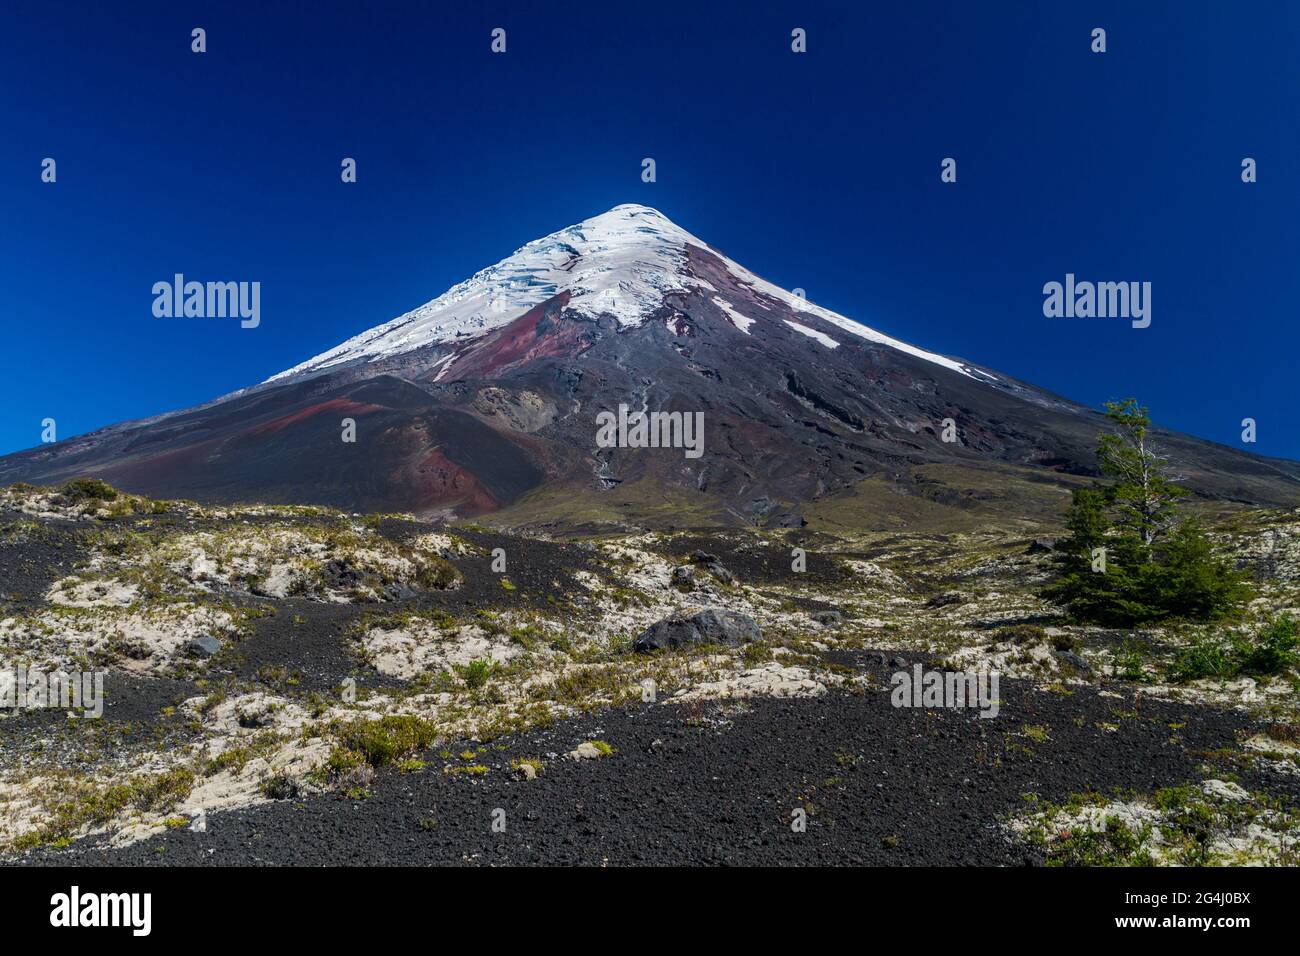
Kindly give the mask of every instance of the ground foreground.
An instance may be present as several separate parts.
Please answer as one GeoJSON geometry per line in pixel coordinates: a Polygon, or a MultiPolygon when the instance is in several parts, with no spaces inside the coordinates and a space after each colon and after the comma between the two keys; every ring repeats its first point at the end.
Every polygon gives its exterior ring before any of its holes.
{"type": "Polygon", "coordinates": [[[1049,573],[1053,542],[992,529],[936,534],[710,530],[549,539],[471,527],[440,528],[401,516],[356,516],[315,508],[227,507],[147,501],[89,484],[60,492],[20,487],[0,492],[0,670],[103,672],[102,718],[69,717],[59,708],[0,710],[0,844],[8,862],[69,864],[454,863],[1296,864],[1300,789],[1300,722],[1294,661],[1261,653],[1300,601],[1300,511],[1240,512],[1216,520],[1215,540],[1255,575],[1259,595],[1240,624],[1117,631],[1072,625],[1035,595],[1049,573]],[[894,676],[915,669],[999,673],[995,708],[895,707],[894,676]]]}

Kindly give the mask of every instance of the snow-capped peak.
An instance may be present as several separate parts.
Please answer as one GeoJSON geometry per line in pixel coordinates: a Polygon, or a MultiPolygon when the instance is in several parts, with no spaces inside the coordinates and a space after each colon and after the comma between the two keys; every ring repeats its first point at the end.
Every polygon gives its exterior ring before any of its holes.
{"type": "Polygon", "coordinates": [[[468,341],[511,322],[535,306],[565,291],[569,294],[568,308],[589,315],[611,314],[623,326],[638,326],[662,304],[665,293],[714,288],[686,271],[687,246],[695,246],[719,256],[735,278],[761,294],[779,300],[791,308],[818,317],[860,337],[913,354],[982,380],[989,377],[949,358],[920,350],[816,305],[761,279],[716,251],[654,209],[640,204],[625,204],[524,245],[508,257],[456,285],[437,298],[382,325],[376,326],[305,362],[267,379],[265,384],[359,360],[404,353],[432,344],[468,341]]]}
{"type": "Polygon", "coordinates": [[[681,273],[686,244],[705,245],[649,206],[626,204],[526,244],[508,257],[456,285],[437,298],[397,318],[359,334],[336,347],[267,380],[271,382],[303,373],[321,370],[355,360],[405,352],[431,344],[473,338],[513,321],[526,311],[563,291],[570,293],[569,308],[588,314],[611,313],[622,325],[639,325],[661,302],[665,292],[686,290],[688,278],[681,273]]]}

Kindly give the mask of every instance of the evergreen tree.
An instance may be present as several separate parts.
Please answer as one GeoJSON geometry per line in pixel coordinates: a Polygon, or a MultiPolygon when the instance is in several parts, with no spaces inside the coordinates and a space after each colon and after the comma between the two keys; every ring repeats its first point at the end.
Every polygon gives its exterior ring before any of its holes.
{"type": "Polygon", "coordinates": [[[1111,489],[1117,524],[1123,536],[1137,537],[1146,552],[1138,555],[1141,561],[1151,561],[1150,549],[1176,522],[1176,502],[1189,493],[1165,474],[1165,462],[1147,438],[1150,425],[1148,409],[1138,406],[1135,398],[1106,403],[1106,417],[1117,426],[1113,432],[1100,434],[1097,454],[1101,474],[1117,482],[1111,489]]]}
{"type": "Polygon", "coordinates": [[[1242,575],[1213,553],[1210,541],[1195,521],[1179,516],[1178,502],[1189,493],[1167,474],[1166,462],[1149,440],[1149,413],[1133,399],[1106,404],[1106,416],[1115,428],[1099,436],[1098,457],[1100,470],[1109,483],[1075,491],[1066,524],[1070,535],[1058,551],[1058,578],[1045,590],[1045,596],[1064,605],[1077,619],[1116,626],[1128,626],[1174,617],[1205,620],[1223,616],[1235,609],[1251,595],[1242,575]]]}

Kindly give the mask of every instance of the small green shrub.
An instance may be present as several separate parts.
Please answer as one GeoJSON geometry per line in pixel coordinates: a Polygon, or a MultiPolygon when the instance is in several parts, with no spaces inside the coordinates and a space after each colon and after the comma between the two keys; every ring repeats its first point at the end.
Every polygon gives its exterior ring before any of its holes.
{"type": "Polygon", "coordinates": [[[479,689],[487,684],[495,668],[495,664],[490,659],[477,659],[463,665],[457,665],[455,669],[458,674],[470,689],[479,689]]]}
{"type": "Polygon", "coordinates": [[[1261,674],[1277,674],[1294,666],[1297,662],[1297,649],[1300,645],[1300,630],[1295,619],[1286,614],[1273,618],[1256,636],[1243,661],[1242,670],[1248,673],[1261,674]]]}
{"type": "Polygon", "coordinates": [[[460,578],[460,574],[453,565],[444,559],[433,556],[422,556],[419,570],[416,577],[416,585],[425,590],[444,590],[450,588],[456,584],[460,578]]]}
{"type": "Polygon", "coordinates": [[[59,488],[60,492],[68,501],[77,502],[91,500],[112,501],[118,497],[118,491],[102,480],[91,478],[80,478],[68,481],[59,488]]]}
{"type": "Polygon", "coordinates": [[[1121,679],[1133,682],[1143,682],[1150,679],[1145,669],[1145,662],[1147,658],[1145,648],[1137,641],[1129,639],[1123,642],[1116,656],[1116,672],[1121,679]]]}
{"type": "Polygon", "coordinates": [[[1080,829],[1053,845],[1046,863],[1050,866],[1152,866],[1153,860],[1148,845],[1150,834],[1149,829],[1134,830],[1116,816],[1106,818],[1104,831],[1080,829]]]}
{"type": "Polygon", "coordinates": [[[330,758],[330,769],[337,772],[351,769],[360,760],[374,767],[384,766],[415,751],[429,747],[437,738],[436,728],[430,722],[413,715],[391,715],[372,720],[360,719],[336,726],[340,748],[330,758]]]}
{"type": "Polygon", "coordinates": [[[194,786],[195,774],[187,768],[177,768],[172,770],[146,779],[137,786],[133,802],[140,808],[147,811],[159,810],[174,804],[188,796],[194,786]]]}
{"type": "Polygon", "coordinates": [[[1225,635],[1205,635],[1179,651],[1169,669],[1169,680],[1179,683],[1206,678],[1228,679],[1242,674],[1269,675],[1281,673],[1296,665],[1298,658],[1297,649],[1300,645],[1300,631],[1294,618],[1284,613],[1272,619],[1253,635],[1245,632],[1232,632],[1225,635]]]}
{"type": "Polygon", "coordinates": [[[259,788],[262,794],[271,800],[290,800],[298,798],[301,794],[300,783],[286,774],[276,774],[261,782],[259,788]]]}
{"type": "Polygon", "coordinates": [[[1226,641],[1215,635],[1205,635],[1178,652],[1169,670],[1170,678],[1173,682],[1180,683],[1211,677],[1226,678],[1238,673],[1240,664],[1233,658],[1226,641]]]}
{"type": "Polygon", "coordinates": [[[994,636],[997,642],[1008,642],[1020,645],[1032,645],[1044,642],[1047,638],[1045,629],[1041,626],[1029,624],[1018,624],[998,629],[994,636]]]}

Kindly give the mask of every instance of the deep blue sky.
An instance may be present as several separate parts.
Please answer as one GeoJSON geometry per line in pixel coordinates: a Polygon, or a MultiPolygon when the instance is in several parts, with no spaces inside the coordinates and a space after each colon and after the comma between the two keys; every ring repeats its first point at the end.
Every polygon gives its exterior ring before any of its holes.
{"type": "Polygon", "coordinates": [[[0,409],[0,453],[37,444],[42,417],[55,417],[62,438],[116,421],[193,405],[264,378],[425,301],[525,242],[622,202],[645,202],[772,281],[890,334],[997,369],[1091,405],[1134,393],[1167,425],[1238,446],[1243,416],[1259,420],[1258,452],[1300,458],[1295,372],[1300,344],[1300,5],[1284,3],[736,2],[474,3],[5,3],[0,10],[0,409]],[[154,319],[150,286],[178,272],[197,279],[262,281],[262,327],[244,331],[232,320],[154,319]],[[1069,271],[1094,280],[1151,280],[1153,325],[1136,331],[1124,320],[1044,319],[1041,287],[1069,271]],[[358,158],[359,183],[339,182],[341,157],[358,158]],[[939,161],[958,158],[958,184],[940,184],[939,161]],[[808,29],[809,53],[790,53],[790,29],[808,29]],[[208,29],[208,53],[189,52],[191,27],[208,29]],[[508,53],[489,53],[489,31],[507,28],[508,53]],[[1108,29],[1108,53],[1089,52],[1092,27],[1108,29]],[[1242,157],[1258,159],[1259,183],[1240,182],[1242,157]],[[58,160],[58,184],[38,181],[43,157],[58,160]],[[642,157],[658,160],[658,183],[640,182],[642,157]]]}

